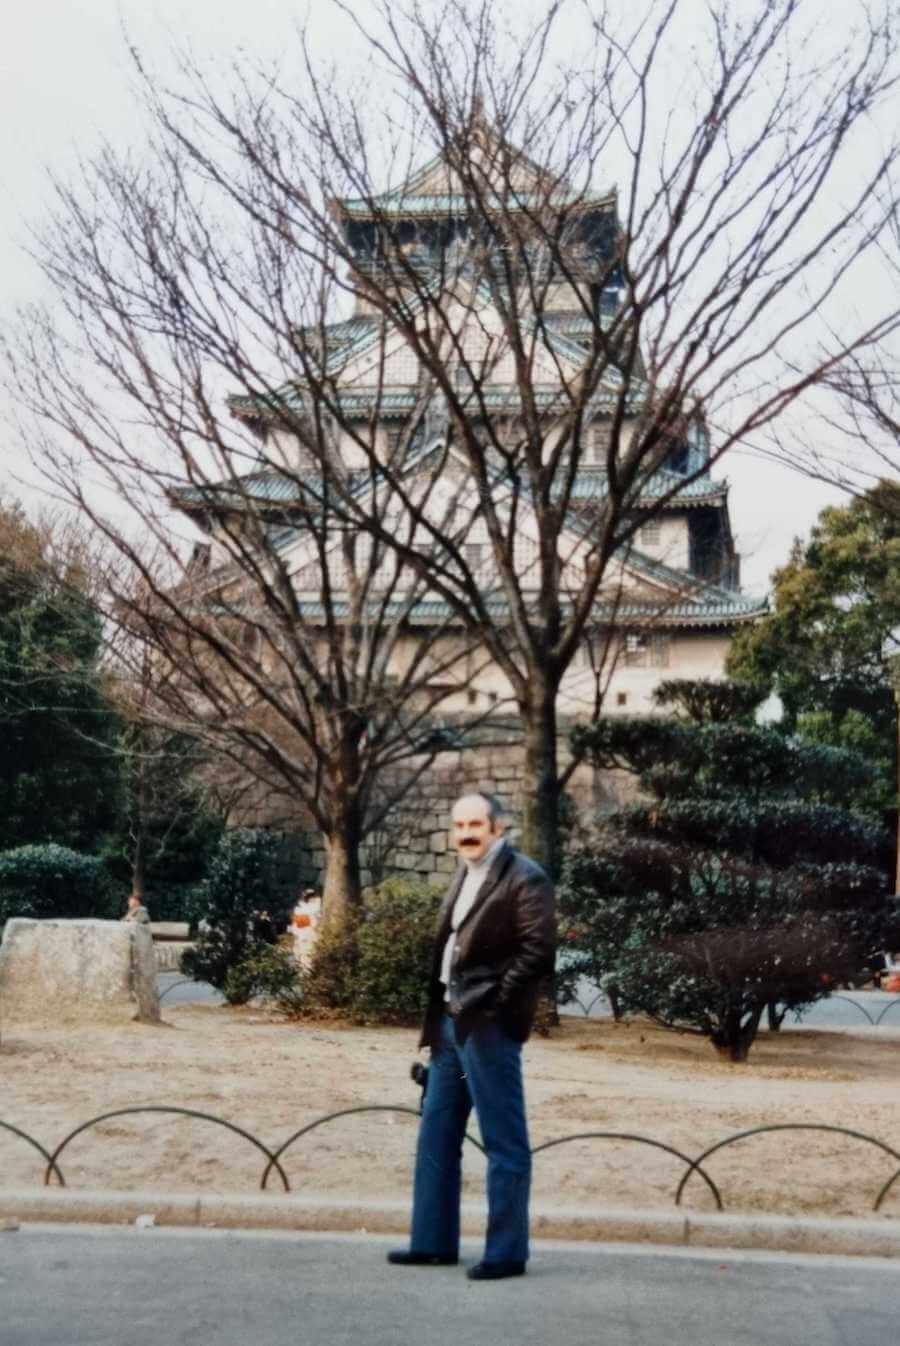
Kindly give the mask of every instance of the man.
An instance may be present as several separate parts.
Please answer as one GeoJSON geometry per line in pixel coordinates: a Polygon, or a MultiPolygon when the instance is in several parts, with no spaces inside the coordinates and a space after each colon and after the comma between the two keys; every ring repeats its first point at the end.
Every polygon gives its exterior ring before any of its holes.
{"type": "Polygon", "coordinates": [[[458,1261],[462,1144],[469,1114],[474,1104],[487,1156],[488,1225],[483,1259],[466,1273],[472,1280],[493,1280],[523,1274],[528,1257],[528,1205],[531,1165],[521,1074],[521,1049],[531,1030],[542,980],[553,971],[555,944],[554,891],[541,867],[515,851],[504,838],[500,806],[494,798],[481,792],[460,797],[452,813],[452,842],[462,861],[441,908],[433,959],[428,1006],[420,1046],[430,1048],[432,1056],[417,1149],[410,1248],[387,1255],[393,1264],[420,1266],[453,1265],[458,1261]]]}
{"type": "Polygon", "coordinates": [[[125,922],[132,922],[142,924],[150,924],[150,919],[149,912],[143,903],[143,899],[141,895],[132,893],[127,900],[127,909],[125,915],[121,918],[125,922]]]}

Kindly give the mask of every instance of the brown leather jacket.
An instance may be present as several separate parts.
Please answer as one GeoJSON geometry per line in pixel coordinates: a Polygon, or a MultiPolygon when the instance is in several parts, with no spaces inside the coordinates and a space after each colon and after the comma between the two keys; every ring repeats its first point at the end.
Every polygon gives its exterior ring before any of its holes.
{"type": "Polygon", "coordinates": [[[491,864],[475,902],[456,933],[455,954],[450,975],[450,1005],[444,1001],[444,987],[439,978],[444,945],[450,933],[453,907],[465,876],[465,865],[460,865],[439,912],[428,1003],[420,1044],[437,1051],[440,1040],[440,1021],[447,1008],[455,1022],[457,1040],[462,1044],[478,1020],[495,1018],[512,1038],[523,1043],[531,1032],[541,982],[553,973],[556,939],[554,890],[550,879],[539,866],[504,842],[491,864]]]}

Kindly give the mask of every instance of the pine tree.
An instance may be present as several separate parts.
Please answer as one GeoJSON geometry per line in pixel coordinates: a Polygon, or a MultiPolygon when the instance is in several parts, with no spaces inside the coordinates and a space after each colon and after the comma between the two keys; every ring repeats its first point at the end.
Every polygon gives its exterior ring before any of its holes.
{"type": "Polygon", "coordinates": [[[644,799],[618,813],[569,856],[563,888],[563,908],[570,926],[573,969],[615,989],[622,1010],[646,1013],[662,1025],[704,1035],[733,1061],[745,1061],[767,1005],[778,1006],[778,1015],[820,999],[833,984],[857,973],[880,942],[890,913],[886,903],[891,838],[883,829],[850,809],[847,804],[871,777],[873,771],[863,759],[845,750],[811,744],[750,723],[620,719],[603,721],[575,733],[577,750],[602,767],[624,768],[637,776],[644,799]]]}

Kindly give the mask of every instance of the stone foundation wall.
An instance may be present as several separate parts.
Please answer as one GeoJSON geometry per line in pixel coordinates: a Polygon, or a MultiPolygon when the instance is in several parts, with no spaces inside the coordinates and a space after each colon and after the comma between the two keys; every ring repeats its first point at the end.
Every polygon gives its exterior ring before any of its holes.
{"type": "MultiPolygon", "coordinates": [[[[442,755],[363,848],[363,882],[369,885],[396,874],[444,885],[458,864],[449,844],[449,821],[453,803],[468,790],[483,790],[497,796],[507,812],[509,833],[514,843],[519,835],[522,812],[522,744],[467,749],[458,753],[442,755]]],[[[578,765],[565,789],[579,816],[585,822],[616,809],[633,795],[630,779],[625,773],[598,772],[586,765],[578,765]]],[[[284,843],[283,865],[298,877],[298,887],[319,887],[325,861],[324,843],[318,831],[302,827],[284,843]]],[[[561,764],[566,764],[567,739],[560,739],[561,764]]]]}

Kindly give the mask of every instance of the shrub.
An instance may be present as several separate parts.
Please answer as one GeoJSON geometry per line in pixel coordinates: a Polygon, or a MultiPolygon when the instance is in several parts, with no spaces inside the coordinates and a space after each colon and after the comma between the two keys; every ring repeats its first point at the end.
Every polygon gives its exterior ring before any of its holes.
{"type": "Polygon", "coordinates": [[[830,985],[853,974],[864,962],[884,917],[884,880],[878,871],[850,865],[772,869],[730,855],[620,837],[613,829],[568,858],[561,890],[562,917],[571,934],[569,968],[614,991],[622,1008],[645,1013],[665,1025],[702,1033],[735,1061],[745,1061],[765,1007],[779,1005],[782,1011],[808,1005],[828,992],[830,985]]]}
{"type": "Polygon", "coordinates": [[[315,949],[311,968],[303,978],[304,1014],[336,1013],[362,1023],[412,1024],[423,1015],[427,998],[435,920],[442,894],[441,890],[414,880],[391,878],[367,893],[362,917],[334,930],[325,924],[315,949]]]}
{"type": "Polygon", "coordinates": [[[109,919],[121,915],[121,906],[105,866],[99,858],[78,853],[60,845],[49,843],[42,845],[28,845],[0,853],[0,927],[10,918],[18,916],[41,919],[90,917],[109,919]]]}
{"type": "Polygon", "coordinates": [[[245,829],[224,834],[213,856],[207,876],[200,888],[197,910],[201,931],[193,949],[183,955],[181,966],[185,974],[206,981],[223,991],[230,970],[272,942],[264,933],[266,927],[273,938],[278,938],[274,926],[260,918],[277,894],[276,873],[278,842],[274,835],[266,831],[245,829]]]}
{"type": "Polygon", "coordinates": [[[325,921],[319,931],[310,966],[303,976],[304,1012],[314,1016],[352,1016],[359,963],[358,932],[360,920],[352,916],[340,925],[325,921]]]}
{"type": "Polygon", "coordinates": [[[199,918],[204,899],[202,883],[198,881],[181,884],[152,882],[148,883],[145,894],[145,904],[153,921],[185,922],[195,926],[199,918]]]}
{"type": "Polygon", "coordinates": [[[801,862],[830,864],[848,861],[877,866],[886,859],[888,839],[883,830],[834,806],[779,799],[768,805],[738,797],[728,800],[701,797],[669,800],[650,806],[634,806],[618,815],[617,824],[630,834],[651,837],[667,843],[722,850],[777,867],[801,862]]]}
{"type": "Polygon", "coordinates": [[[579,730],[574,747],[600,765],[628,768],[651,800],[623,809],[569,854],[560,895],[567,956],[562,992],[571,996],[576,973],[587,976],[615,995],[621,1009],[644,1012],[662,1024],[705,1035],[736,1062],[745,1060],[765,1009],[774,1025],[785,1011],[816,1001],[834,982],[853,976],[882,944],[888,913],[885,899],[890,840],[885,831],[849,808],[871,774],[869,764],[846,750],[801,741],[746,722],[721,720],[701,687],[694,721],[603,721],[579,730]]]}
{"type": "Polygon", "coordinates": [[[659,683],[653,693],[653,699],[656,705],[670,708],[674,714],[680,712],[683,717],[696,724],[751,721],[758,708],[768,695],[769,687],[761,684],[703,679],[669,679],[659,683]]]}
{"type": "Polygon", "coordinates": [[[770,806],[775,802],[797,800],[846,808],[875,780],[875,770],[862,755],[844,749],[788,738],[775,729],[724,723],[692,725],[680,721],[622,717],[576,728],[571,735],[576,754],[588,756],[600,767],[626,769],[636,774],[642,793],[670,802],[702,798],[770,806]]]}
{"type": "Polygon", "coordinates": [[[252,999],[261,999],[273,1002],[276,1007],[287,1013],[298,1014],[302,1011],[303,1001],[301,972],[289,948],[279,945],[257,944],[242,961],[229,969],[224,981],[223,992],[229,1004],[243,1004],[252,999]]]}
{"type": "Polygon", "coordinates": [[[352,1007],[354,1018],[364,1022],[405,1023],[416,1022],[424,1013],[427,1002],[435,922],[442,895],[440,889],[405,879],[396,878],[385,881],[368,896],[365,915],[358,932],[358,963],[352,1007]]]}

